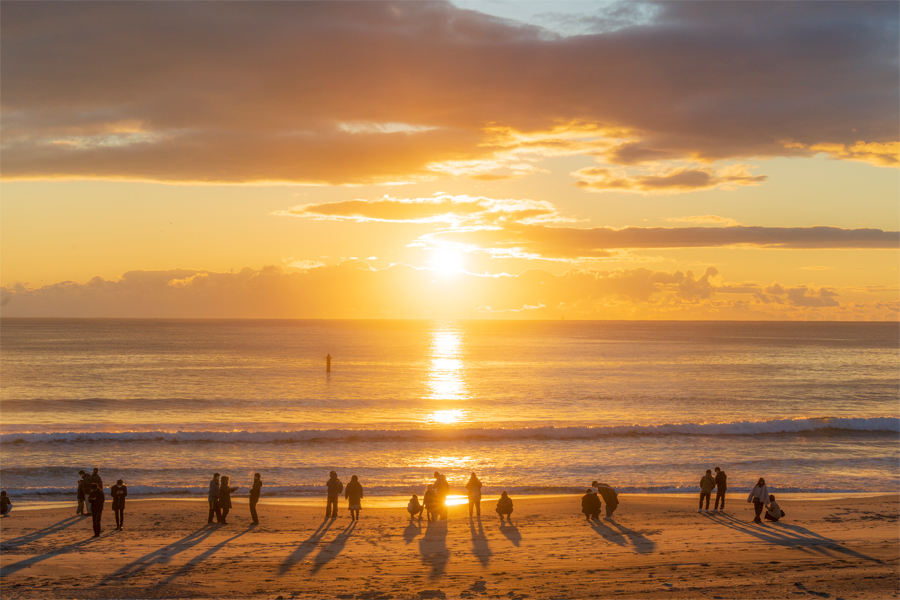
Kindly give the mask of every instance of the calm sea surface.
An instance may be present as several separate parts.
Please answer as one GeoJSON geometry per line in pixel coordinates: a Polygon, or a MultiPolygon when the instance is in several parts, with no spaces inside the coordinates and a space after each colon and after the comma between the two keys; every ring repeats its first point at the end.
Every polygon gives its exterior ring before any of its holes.
{"type": "Polygon", "coordinates": [[[331,468],[346,480],[356,473],[371,494],[419,494],[435,469],[447,473],[452,485],[462,485],[474,469],[492,494],[504,489],[516,494],[575,492],[599,478],[626,492],[693,492],[705,469],[720,466],[728,473],[731,490],[746,490],[762,475],[775,492],[900,491],[900,327],[889,323],[275,321],[39,320],[5,319],[0,322],[0,476],[4,490],[24,501],[65,499],[73,494],[78,469],[99,467],[106,483],[124,478],[132,494],[203,495],[213,470],[229,475],[245,492],[255,470],[263,473],[264,491],[282,496],[319,494],[331,468]],[[325,355],[334,356],[331,374],[325,373],[325,355]]]}

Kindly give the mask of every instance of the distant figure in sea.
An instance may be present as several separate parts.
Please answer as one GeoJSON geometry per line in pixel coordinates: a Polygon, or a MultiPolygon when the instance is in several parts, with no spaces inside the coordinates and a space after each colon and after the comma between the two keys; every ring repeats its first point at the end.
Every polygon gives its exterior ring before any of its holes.
{"type": "Polygon", "coordinates": [[[468,503],[469,517],[473,517],[473,507],[477,516],[480,517],[480,508],[482,484],[473,471],[468,482],[467,482],[466,487],[468,494],[468,503]]]}
{"type": "Polygon", "coordinates": [[[422,504],[420,502],[417,494],[413,493],[411,498],[408,504],[407,509],[410,514],[410,519],[417,517],[421,519],[423,511],[425,510],[425,506],[422,504]]]}
{"type": "Polygon", "coordinates": [[[586,518],[589,522],[592,518],[599,520],[599,515],[601,507],[601,501],[597,494],[591,489],[587,489],[581,500],[582,511],[586,518]]]}
{"type": "Polygon", "coordinates": [[[351,520],[359,521],[359,513],[361,509],[361,500],[363,497],[363,489],[358,480],[358,475],[352,475],[351,480],[346,486],[345,495],[348,501],[348,508],[351,514],[351,520]]]}
{"type": "Polygon", "coordinates": [[[784,512],[775,500],[775,495],[771,494],[769,497],[769,502],[766,514],[765,515],[765,519],[770,521],[777,522],[783,517],[786,516],[784,512]]]}
{"type": "Polygon", "coordinates": [[[0,491],[0,517],[4,517],[8,516],[12,508],[12,504],[8,496],[6,491],[0,491]]]}
{"type": "Polygon", "coordinates": [[[116,522],[116,530],[122,530],[124,525],[124,513],[125,499],[127,495],[127,486],[124,485],[122,479],[118,479],[115,486],[110,487],[110,495],[112,499],[112,507],[114,511],[116,522]]]}
{"type": "Polygon", "coordinates": [[[229,487],[230,479],[228,476],[222,476],[219,491],[219,507],[221,510],[221,524],[227,524],[227,515],[232,507],[231,494],[239,489],[239,487],[229,487]]]}
{"type": "Polygon", "coordinates": [[[253,524],[259,524],[258,513],[257,515],[256,506],[259,501],[262,486],[261,475],[260,473],[254,473],[254,480],[250,491],[249,502],[249,508],[253,524]]]}
{"type": "Polygon", "coordinates": [[[769,493],[764,478],[760,478],[757,483],[751,491],[748,497],[748,503],[753,503],[755,512],[754,523],[761,523],[760,516],[764,507],[770,502],[769,493]]]}
{"type": "Polygon", "coordinates": [[[513,511],[513,500],[508,496],[506,491],[503,491],[496,505],[496,511],[500,517],[502,523],[504,516],[508,519],[513,511]]]}
{"type": "Polygon", "coordinates": [[[87,496],[90,493],[90,489],[86,489],[84,478],[86,474],[84,470],[80,470],[79,473],[80,478],[77,483],[77,496],[78,506],[76,511],[76,515],[86,515],[85,510],[85,504],[87,496]]]}
{"type": "Polygon", "coordinates": [[[431,522],[438,520],[439,516],[439,501],[433,485],[428,485],[423,498],[424,507],[427,512],[428,521],[431,522]]]}
{"type": "Polygon", "coordinates": [[[725,497],[727,489],[727,476],[725,472],[718,467],[715,467],[715,473],[716,493],[714,509],[724,511],[725,507],[725,497]],[[721,501],[721,509],[720,506],[720,499],[721,501]]]}
{"type": "Polygon", "coordinates": [[[339,480],[335,471],[330,471],[329,478],[326,484],[327,497],[326,514],[326,519],[329,518],[336,519],[338,515],[338,501],[341,493],[344,489],[343,483],[339,480]]]}
{"type": "Polygon", "coordinates": [[[84,471],[80,471],[82,478],[81,488],[85,499],[85,515],[91,515],[91,506],[88,500],[88,498],[93,488],[93,483],[90,475],[84,471]]]}
{"type": "Polygon", "coordinates": [[[94,537],[99,537],[101,532],[101,522],[105,499],[105,495],[100,485],[93,483],[93,488],[89,495],[88,499],[91,509],[91,513],[93,524],[94,537]]]}
{"type": "Polygon", "coordinates": [[[220,483],[220,474],[215,472],[211,481],[210,479],[208,497],[209,507],[208,524],[213,523],[213,516],[215,516],[217,523],[222,521],[221,510],[219,505],[220,483]]]}
{"type": "Polygon", "coordinates": [[[445,476],[436,471],[434,473],[435,480],[434,489],[438,499],[438,518],[448,519],[447,498],[449,494],[450,487],[445,476]]]}
{"type": "Polygon", "coordinates": [[[605,503],[606,513],[607,519],[611,518],[619,503],[617,493],[611,486],[605,483],[594,481],[591,485],[598,490],[597,491],[605,503]]]}
{"type": "Polygon", "coordinates": [[[712,491],[715,486],[715,481],[711,474],[712,470],[706,470],[705,474],[700,481],[700,500],[698,512],[703,512],[703,504],[705,498],[706,505],[705,510],[709,513],[709,505],[712,491]]]}
{"type": "Polygon", "coordinates": [[[94,468],[91,477],[91,482],[96,483],[101,490],[103,489],[103,482],[101,477],[99,474],[99,468],[94,468]]]}

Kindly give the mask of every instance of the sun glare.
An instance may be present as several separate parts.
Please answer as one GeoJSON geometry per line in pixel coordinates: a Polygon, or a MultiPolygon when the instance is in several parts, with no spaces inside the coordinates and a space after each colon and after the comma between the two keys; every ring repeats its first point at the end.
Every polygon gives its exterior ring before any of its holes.
{"type": "Polygon", "coordinates": [[[431,268],[436,271],[442,273],[454,273],[462,271],[464,267],[464,258],[462,252],[454,249],[444,248],[440,248],[433,251],[431,259],[428,262],[431,268]]]}
{"type": "Polygon", "coordinates": [[[464,418],[466,411],[459,409],[452,409],[448,410],[439,410],[432,413],[428,416],[428,420],[436,423],[447,424],[453,424],[458,422],[464,418]]]}

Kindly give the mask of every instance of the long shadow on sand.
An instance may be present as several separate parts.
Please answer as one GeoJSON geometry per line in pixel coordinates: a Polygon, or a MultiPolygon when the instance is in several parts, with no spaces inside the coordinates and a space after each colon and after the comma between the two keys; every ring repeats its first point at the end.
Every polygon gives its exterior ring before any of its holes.
{"type": "Polygon", "coordinates": [[[522,539],[522,535],[517,527],[513,525],[511,519],[508,519],[508,524],[505,524],[501,519],[500,531],[514,546],[519,547],[522,539]]]}
{"type": "Polygon", "coordinates": [[[355,529],[357,522],[354,520],[330,542],[324,547],[320,551],[316,556],[313,562],[312,572],[315,573],[340,554],[355,529]]]}
{"type": "Polygon", "coordinates": [[[164,580],[156,584],[156,588],[172,582],[177,578],[186,575],[227,545],[234,540],[253,530],[252,526],[209,548],[200,554],[192,558],[174,573],[164,580]]]}
{"type": "Polygon", "coordinates": [[[98,539],[91,537],[90,538],[70,544],[49,552],[19,561],[13,564],[4,566],[0,571],[0,579],[1,579],[30,566],[53,557],[65,554],[90,544],[98,539]]]}
{"type": "Polygon", "coordinates": [[[419,541],[419,550],[423,562],[431,566],[431,570],[428,577],[431,579],[436,579],[442,575],[450,558],[450,552],[446,545],[447,532],[448,522],[445,520],[428,523],[425,534],[419,541]]]}
{"type": "Polygon", "coordinates": [[[66,518],[45,528],[26,535],[0,543],[0,550],[8,550],[13,549],[61,531],[82,520],[84,517],[77,516],[66,518]]]}
{"type": "Polygon", "coordinates": [[[207,525],[170,544],[149,553],[122,567],[104,579],[105,583],[118,578],[139,574],[158,564],[165,564],[171,561],[172,557],[185,551],[197,545],[217,531],[217,527],[213,525],[207,525]]]}
{"type": "Polygon", "coordinates": [[[656,543],[637,532],[622,525],[611,519],[607,519],[605,523],[601,521],[592,519],[589,523],[591,527],[595,532],[606,540],[622,547],[632,546],[637,553],[642,554],[652,553],[656,546],[656,543]]]}
{"type": "Polygon", "coordinates": [[[470,516],[469,520],[471,537],[473,549],[473,553],[483,566],[487,566],[492,556],[492,552],[489,547],[487,539],[482,525],[481,518],[474,519],[470,516]]]}
{"type": "Polygon", "coordinates": [[[836,553],[881,564],[883,561],[849,549],[841,545],[838,541],[828,538],[802,527],[779,522],[765,522],[758,524],[741,520],[731,515],[720,513],[715,515],[711,514],[704,516],[713,523],[753,536],[760,540],[774,545],[797,548],[802,551],[830,556],[836,553]]]}
{"type": "Polygon", "coordinates": [[[283,575],[294,565],[300,562],[313,551],[335,521],[332,519],[326,519],[320,524],[318,528],[291,553],[283,562],[279,567],[277,573],[279,576],[283,575]]]}
{"type": "Polygon", "coordinates": [[[421,518],[420,516],[418,522],[414,519],[410,519],[409,523],[405,528],[403,534],[404,541],[407,545],[411,543],[422,531],[421,522],[421,518]]]}

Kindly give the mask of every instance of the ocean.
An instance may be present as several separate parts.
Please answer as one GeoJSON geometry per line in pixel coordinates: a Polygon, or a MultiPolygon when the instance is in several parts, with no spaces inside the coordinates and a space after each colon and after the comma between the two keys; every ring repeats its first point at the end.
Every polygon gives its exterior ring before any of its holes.
{"type": "Polygon", "coordinates": [[[511,495],[579,493],[596,478],[625,493],[693,493],[706,469],[721,466],[734,493],[747,491],[764,476],[772,492],[899,492],[900,486],[900,329],[896,323],[815,322],[327,321],[2,319],[0,329],[0,484],[19,503],[73,500],[78,470],[99,467],[106,485],[123,478],[133,497],[203,498],[213,471],[229,475],[245,494],[256,471],[262,473],[265,496],[288,499],[321,495],[330,469],[346,481],[356,473],[369,496],[405,496],[423,491],[437,469],[458,489],[475,470],[491,495],[506,489],[511,495]],[[327,354],[333,356],[331,373],[326,373],[327,354]]]}

